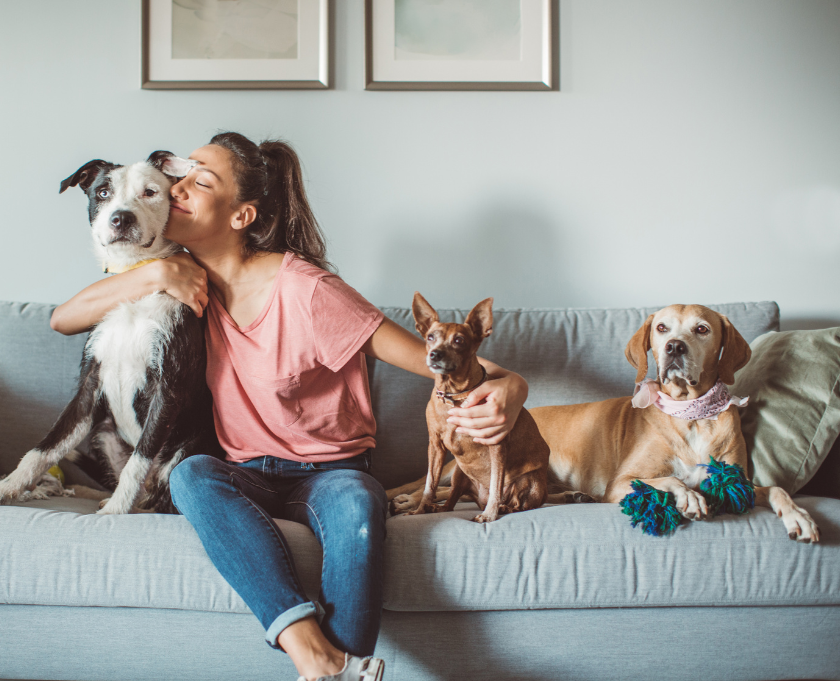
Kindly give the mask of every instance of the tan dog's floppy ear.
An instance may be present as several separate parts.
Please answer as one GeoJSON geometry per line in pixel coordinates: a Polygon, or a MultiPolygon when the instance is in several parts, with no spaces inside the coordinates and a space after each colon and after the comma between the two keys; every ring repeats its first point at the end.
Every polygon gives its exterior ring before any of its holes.
{"type": "Polygon", "coordinates": [[[416,330],[425,340],[426,334],[432,324],[439,321],[439,317],[437,313],[419,292],[415,292],[412,305],[412,310],[415,321],[416,330]]]}
{"type": "Polygon", "coordinates": [[[647,352],[651,349],[650,338],[650,332],[654,316],[652,313],[640,328],[633,336],[626,346],[625,355],[629,363],[637,369],[636,383],[639,383],[647,376],[648,366],[647,352]]]}
{"type": "Polygon", "coordinates": [[[721,314],[720,318],[722,323],[722,353],[718,366],[718,374],[723,383],[730,385],[734,384],[735,380],[734,374],[748,363],[751,357],[751,347],[730,322],[727,317],[721,314]]]}
{"type": "Polygon", "coordinates": [[[470,327],[476,339],[480,340],[487,337],[492,333],[493,317],[492,310],[493,298],[487,298],[476,305],[470,312],[465,320],[465,324],[470,327]]]}

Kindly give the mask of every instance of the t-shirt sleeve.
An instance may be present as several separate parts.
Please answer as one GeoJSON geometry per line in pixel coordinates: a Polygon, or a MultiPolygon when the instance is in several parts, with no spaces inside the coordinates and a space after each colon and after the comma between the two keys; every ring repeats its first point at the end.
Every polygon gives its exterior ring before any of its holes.
{"type": "Polygon", "coordinates": [[[311,303],[311,314],[312,330],[318,361],[332,371],[339,371],[360,349],[382,322],[384,314],[337,276],[331,275],[320,279],[313,292],[311,303]]]}

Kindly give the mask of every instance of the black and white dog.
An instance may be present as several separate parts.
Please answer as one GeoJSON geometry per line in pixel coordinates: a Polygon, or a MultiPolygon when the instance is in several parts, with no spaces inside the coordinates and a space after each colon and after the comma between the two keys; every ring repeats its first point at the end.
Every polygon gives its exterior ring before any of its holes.
{"type": "MultiPolygon", "coordinates": [[[[0,483],[0,504],[14,500],[52,466],[66,456],[90,433],[90,452],[118,482],[112,496],[102,503],[100,514],[123,514],[135,508],[175,513],[168,487],[169,473],[184,457],[197,453],[220,454],[212,417],[212,402],[205,380],[205,344],[202,324],[189,307],[160,291],[135,301],[120,304],[92,329],[85,346],[77,392],[46,437],[23,457],[16,470],[0,483]]],[[[154,152],[147,161],[123,166],[99,160],[90,161],[61,183],[60,192],[77,185],[87,194],[94,246],[106,272],[121,272],[183,250],[162,236],[169,216],[169,190],[175,178],[185,175],[194,162],[181,159],[166,151],[154,152]]]]}

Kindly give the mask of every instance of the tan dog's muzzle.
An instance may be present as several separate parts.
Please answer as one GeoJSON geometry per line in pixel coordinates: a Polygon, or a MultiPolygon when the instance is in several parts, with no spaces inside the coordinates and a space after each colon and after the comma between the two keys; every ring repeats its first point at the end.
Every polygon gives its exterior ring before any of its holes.
{"type": "Polygon", "coordinates": [[[697,351],[693,352],[689,344],[680,338],[671,338],[665,340],[656,359],[658,370],[658,377],[661,383],[666,384],[675,379],[682,379],[691,386],[698,385],[703,362],[697,362],[697,351]]]}

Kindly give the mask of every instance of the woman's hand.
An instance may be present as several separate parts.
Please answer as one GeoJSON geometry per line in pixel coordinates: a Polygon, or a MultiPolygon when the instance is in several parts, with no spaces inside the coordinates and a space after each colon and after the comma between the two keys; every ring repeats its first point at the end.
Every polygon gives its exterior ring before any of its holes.
{"type": "Polygon", "coordinates": [[[100,322],[107,314],[121,303],[137,300],[158,291],[165,291],[181,302],[191,307],[197,315],[201,316],[208,301],[206,272],[187,253],[180,253],[165,259],[156,261],[135,269],[103,279],[87,287],[54,310],[50,322],[52,329],[66,335],[71,335],[87,331],[100,322]]]}
{"type": "Polygon", "coordinates": [[[513,372],[507,371],[484,359],[480,360],[488,373],[488,380],[472,391],[462,403],[460,407],[450,409],[448,421],[458,426],[456,432],[470,435],[477,444],[494,445],[502,441],[512,430],[528,395],[528,384],[521,376],[513,372]]]}
{"type": "Polygon", "coordinates": [[[177,253],[167,258],[152,263],[146,267],[154,268],[153,276],[159,283],[157,290],[164,291],[180,302],[189,306],[199,318],[209,302],[207,272],[187,253],[177,253]]]}

